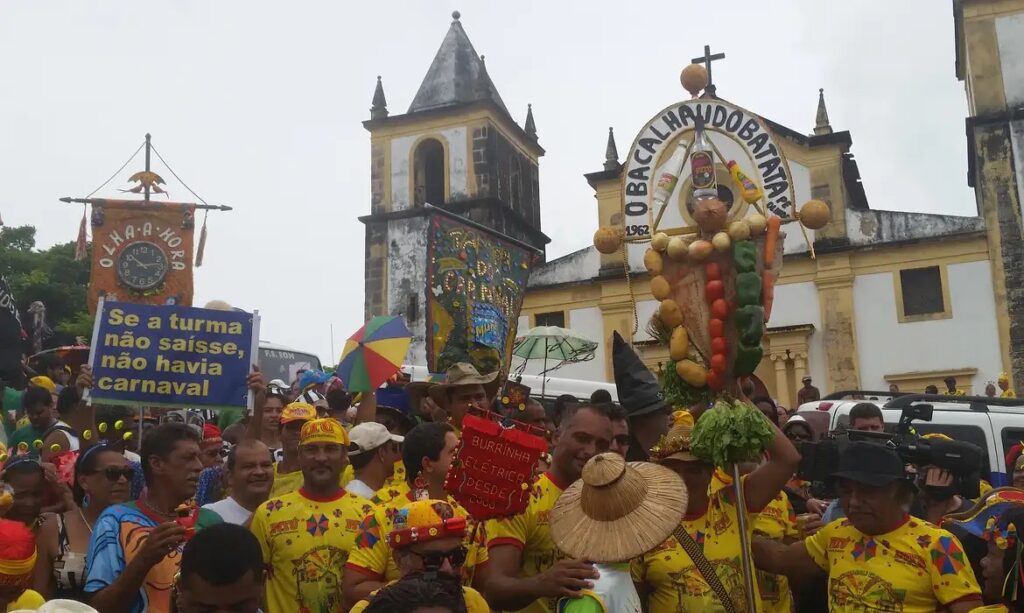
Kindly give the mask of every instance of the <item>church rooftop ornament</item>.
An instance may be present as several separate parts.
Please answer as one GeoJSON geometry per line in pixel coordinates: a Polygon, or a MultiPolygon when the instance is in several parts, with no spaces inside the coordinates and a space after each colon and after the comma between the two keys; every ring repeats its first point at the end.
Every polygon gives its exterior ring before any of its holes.
{"type": "Polygon", "coordinates": [[[372,101],[372,106],[370,110],[371,114],[371,119],[382,119],[388,116],[387,104],[382,84],[382,79],[380,75],[378,75],[375,89],[372,101]]]}
{"type": "Polygon", "coordinates": [[[815,135],[821,135],[832,134],[833,130],[830,124],[823,93],[823,88],[820,88],[816,114],[815,126],[813,131],[815,135]]]}
{"type": "Polygon", "coordinates": [[[528,104],[528,110],[525,122],[524,129],[527,135],[536,140],[537,138],[537,132],[535,122],[532,111],[532,104],[528,104]]]}
{"type": "Polygon", "coordinates": [[[618,154],[614,136],[613,127],[609,127],[605,156],[604,167],[605,171],[616,171],[620,169],[621,165],[618,159],[618,154]]]}

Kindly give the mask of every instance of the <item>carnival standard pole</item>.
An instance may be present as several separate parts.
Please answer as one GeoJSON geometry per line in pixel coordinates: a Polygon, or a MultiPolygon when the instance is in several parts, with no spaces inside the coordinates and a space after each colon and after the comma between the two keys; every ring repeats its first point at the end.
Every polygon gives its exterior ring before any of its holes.
{"type": "Polygon", "coordinates": [[[750,556],[750,546],[747,529],[746,506],[738,463],[734,463],[732,467],[733,487],[736,495],[742,565],[745,583],[746,609],[749,613],[755,613],[756,609],[754,572],[750,556]]]}

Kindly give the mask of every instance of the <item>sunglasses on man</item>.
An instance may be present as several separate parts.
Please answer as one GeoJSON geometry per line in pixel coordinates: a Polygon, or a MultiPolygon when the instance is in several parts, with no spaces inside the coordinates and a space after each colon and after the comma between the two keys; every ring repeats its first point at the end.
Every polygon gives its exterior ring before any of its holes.
{"type": "Polygon", "coordinates": [[[410,553],[420,558],[425,569],[441,569],[446,559],[452,568],[461,568],[464,564],[467,558],[468,552],[467,548],[463,546],[458,547],[447,551],[440,551],[420,552],[410,549],[410,553]]]}

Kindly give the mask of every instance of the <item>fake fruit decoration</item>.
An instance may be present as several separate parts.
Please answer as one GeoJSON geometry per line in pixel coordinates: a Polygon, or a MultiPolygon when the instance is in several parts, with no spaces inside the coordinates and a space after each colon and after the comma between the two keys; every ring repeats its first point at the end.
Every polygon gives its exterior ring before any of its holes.
{"type": "Polygon", "coordinates": [[[674,237],[668,242],[666,251],[667,255],[673,260],[679,262],[685,261],[689,255],[689,246],[681,237],[674,237]]]}
{"type": "Polygon", "coordinates": [[[653,277],[652,278],[650,284],[651,292],[654,297],[659,300],[665,300],[671,296],[671,287],[667,279],[664,276],[658,275],[653,277]]]}
{"type": "Polygon", "coordinates": [[[695,201],[693,215],[694,220],[703,233],[710,235],[725,227],[727,216],[727,208],[725,204],[717,198],[702,198],[695,201]]]}
{"type": "Polygon", "coordinates": [[[672,330],[669,349],[670,356],[674,361],[679,362],[687,358],[689,350],[689,340],[687,330],[682,326],[678,326],[672,330]]]}
{"type": "Polygon", "coordinates": [[[658,232],[650,237],[650,246],[655,251],[665,251],[669,246],[669,235],[664,232],[658,232]]]}
{"type": "Polygon", "coordinates": [[[767,227],[767,217],[758,213],[756,213],[747,217],[746,222],[750,229],[751,235],[756,236],[763,234],[767,227]]]}
{"type": "Polygon", "coordinates": [[[661,254],[652,249],[648,249],[644,255],[644,264],[648,271],[653,275],[661,275],[663,271],[663,260],[661,254]]]}
{"type": "Polygon", "coordinates": [[[731,244],[731,240],[729,236],[726,232],[718,232],[712,237],[711,241],[714,248],[718,251],[724,252],[728,250],[731,244]]]}
{"type": "Polygon", "coordinates": [[[660,319],[667,327],[672,328],[679,326],[683,323],[683,315],[677,302],[671,299],[665,299],[660,304],[658,314],[660,319]]]}
{"type": "Polygon", "coordinates": [[[830,218],[830,210],[828,205],[824,202],[820,200],[810,200],[801,207],[798,216],[800,223],[807,228],[814,230],[822,229],[828,222],[830,218]]]}
{"type": "Polygon", "coordinates": [[[680,81],[684,89],[694,97],[697,97],[700,91],[707,87],[709,78],[707,70],[702,64],[690,64],[683,69],[680,76],[680,81]]]}
{"type": "Polygon", "coordinates": [[[697,240],[689,244],[688,252],[689,258],[697,262],[704,261],[712,253],[713,247],[709,241],[703,240],[697,240]]]}
{"type": "Polygon", "coordinates": [[[609,226],[603,226],[598,228],[594,235],[593,242],[596,248],[600,253],[607,254],[611,254],[619,250],[622,244],[622,232],[620,228],[609,226]]]}
{"type": "Polygon", "coordinates": [[[731,240],[738,241],[747,240],[751,236],[751,231],[750,227],[746,221],[741,220],[735,221],[729,224],[727,231],[727,233],[731,240]]]}

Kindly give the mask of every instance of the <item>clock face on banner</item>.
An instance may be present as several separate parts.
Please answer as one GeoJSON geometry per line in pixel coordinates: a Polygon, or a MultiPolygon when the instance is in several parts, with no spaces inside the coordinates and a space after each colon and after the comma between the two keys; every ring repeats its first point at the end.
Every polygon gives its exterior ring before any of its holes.
{"type": "Polygon", "coordinates": [[[116,268],[118,279],[123,285],[133,290],[142,291],[151,289],[160,285],[166,277],[169,267],[168,258],[164,251],[155,243],[146,241],[139,241],[127,245],[117,257],[116,268]]]}

